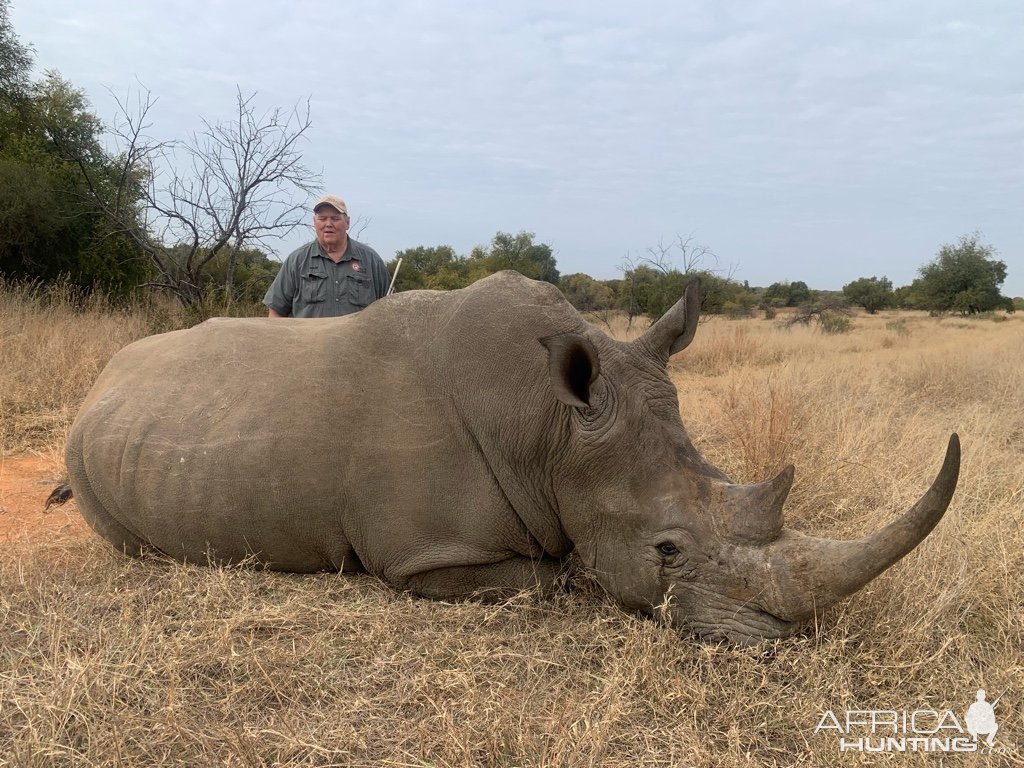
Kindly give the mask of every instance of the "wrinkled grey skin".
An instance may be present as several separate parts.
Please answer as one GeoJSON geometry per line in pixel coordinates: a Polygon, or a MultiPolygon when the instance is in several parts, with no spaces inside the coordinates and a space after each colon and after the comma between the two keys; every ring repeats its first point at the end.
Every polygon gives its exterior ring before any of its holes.
{"type": "Polygon", "coordinates": [[[826,606],[854,591],[913,548],[939,520],[956,486],[959,453],[955,435],[939,478],[917,506],[887,528],[858,542],[821,541],[782,529],[782,505],[794,475],[791,467],[769,483],[738,487],[696,452],[681,422],[676,393],[666,374],[667,359],[690,343],[698,321],[697,285],[636,343],[616,342],[585,322],[554,287],[506,271],[454,292],[411,292],[387,297],[357,315],[321,320],[215,319],[191,329],[147,338],[120,351],[100,375],[72,427],[66,454],[70,484],[88,523],[116,546],[132,554],[154,549],[188,562],[235,562],[250,557],[270,568],[289,571],[367,570],[399,589],[434,598],[495,597],[522,589],[554,586],[571,551],[626,608],[668,616],[674,626],[707,637],[743,642],[786,636],[826,606]]]}

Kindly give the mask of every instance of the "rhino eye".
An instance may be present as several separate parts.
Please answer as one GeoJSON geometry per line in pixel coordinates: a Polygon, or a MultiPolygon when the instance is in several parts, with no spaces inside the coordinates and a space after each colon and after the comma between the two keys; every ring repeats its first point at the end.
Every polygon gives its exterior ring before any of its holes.
{"type": "Polygon", "coordinates": [[[664,542],[656,546],[657,551],[664,557],[673,557],[679,553],[679,549],[671,542],[664,542]]]}

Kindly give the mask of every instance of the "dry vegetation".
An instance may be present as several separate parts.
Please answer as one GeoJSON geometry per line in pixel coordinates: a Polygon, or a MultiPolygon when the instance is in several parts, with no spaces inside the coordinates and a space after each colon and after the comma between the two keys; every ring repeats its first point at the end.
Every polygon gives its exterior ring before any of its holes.
{"type": "MultiPolygon", "coordinates": [[[[1024,765],[1024,531],[1024,319],[962,321],[894,313],[857,318],[853,332],[836,337],[762,320],[704,322],[692,347],[671,362],[684,420],[698,448],[739,481],[760,480],[793,462],[798,476],[787,510],[791,525],[825,535],[855,536],[880,526],[914,502],[936,473],[949,432],[962,435],[964,458],[960,485],[947,517],[921,548],[798,637],[748,650],[706,646],[620,611],[583,577],[569,593],[547,602],[525,595],[500,606],[434,603],[396,594],[370,577],[288,576],[240,568],[214,570],[123,558],[95,537],[0,543],[0,765],[174,765],[641,766],[1024,765]],[[839,754],[836,734],[814,732],[824,710],[949,708],[962,715],[978,687],[1007,692],[998,709],[1002,755],[955,756],[839,754]]],[[[78,401],[113,350],[156,327],[153,315],[95,305],[73,312],[60,300],[9,290],[0,296],[0,431],[5,451],[46,450],[56,454],[78,401]]]]}

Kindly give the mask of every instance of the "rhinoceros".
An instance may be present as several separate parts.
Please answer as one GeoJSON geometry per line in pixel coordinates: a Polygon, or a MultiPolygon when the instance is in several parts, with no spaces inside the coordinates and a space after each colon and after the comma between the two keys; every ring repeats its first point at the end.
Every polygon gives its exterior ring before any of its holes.
{"type": "Polygon", "coordinates": [[[795,474],[792,466],[760,484],[737,485],[697,453],[681,420],[677,393],[667,375],[668,359],[689,345],[699,324],[699,283],[691,282],[675,306],[633,342],[615,341],[584,320],[554,286],[504,271],[455,292],[413,291],[393,295],[352,316],[327,319],[212,319],[190,329],[144,338],[116,354],[98,378],[71,427],[66,453],[70,489],[90,526],[120,549],[134,555],[153,550],[193,564],[251,561],[282,572],[368,571],[398,589],[435,599],[494,598],[534,587],[543,593],[561,584],[566,565],[585,568],[626,609],[662,616],[692,636],[743,643],[786,636],[829,605],[859,589],[915,547],[941,519],[953,494],[959,474],[959,442],[954,433],[935,483],[907,513],[872,535],[853,541],[822,540],[783,528],[783,506],[795,474]]]}

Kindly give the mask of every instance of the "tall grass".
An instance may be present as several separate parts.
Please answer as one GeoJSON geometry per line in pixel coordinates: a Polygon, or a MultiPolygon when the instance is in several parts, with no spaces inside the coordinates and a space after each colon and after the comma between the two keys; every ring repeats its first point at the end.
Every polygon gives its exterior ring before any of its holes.
{"type": "MultiPolygon", "coordinates": [[[[859,317],[850,334],[830,335],[762,320],[703,322],[693,346],[670,363],[684,421],[697,447],[740,482],[759,481],[794,462],[798,476],[786,510],[789,525],[821,536],[854,537],[879,528],[913,503],[936,474],[949,432],[962,435],[964,458],[960,484],[946,519],[917,550],[796,638],[748,649],[700,645],[653,622],[626,615],[583,576],[569,592],[546,601],[527,594],[496,606],[428,602],[395,593],[370,577],[281,575],[243,568],[205,569],[151,559],[127,560],[93,536],[6,544],[0,559],[0,763],[21,766],[83,765],[723,766],[1024,765],[1024,530],[1024,323],[1015,316],[1002,323],[889,314],[859,317]],[[1007,692],[997,709],[1003,753],[975,756],[839,754],[836,734],[814,730],[826,709],[952,709],[961,717],[978,687],[1007,692]]],[[[118,346],[146,331],[148,321],[107,307],[52,309],[37,297],[19,294],[2,298],[2,339],[33,372],[2,379],[2,397],[22,426],[36,416],[48,426],[14,447],[55,441],[91,378],[118,346]],[[20,314],[31,315],[20,333],[37,341],[20,341],[12,331],[20,314]],[[41,344],[52,364],[29,360],[34,343],[41,344]]]]}
{"type": "Polygon", "coordinates": [[[43,287],[31,284],[12,285],[0,283],[0,391],[0,445],[4,451],[39,448],[61,440],[81,400],[108,359],[121,347],[147,333],[147,324],[140,312],[114,310],[102,297],[85,300],[70,286],[43,287]]]}
{"type": "MultiPolygon", "coordinates": [[[[85,296],[70,284],[9,283],[0,277],[0,394],[0,452],[39,450],[62,441],[80,403],[109,358],[125,345],[150,334],[188,327],[217,312],[212,306],[186,311],[171,298],[159,296],[114,302],[100,293],[85,296]]],[[[238,303],[232,307],[232,313],[253,314],[261,309],[238,303]]]]}

